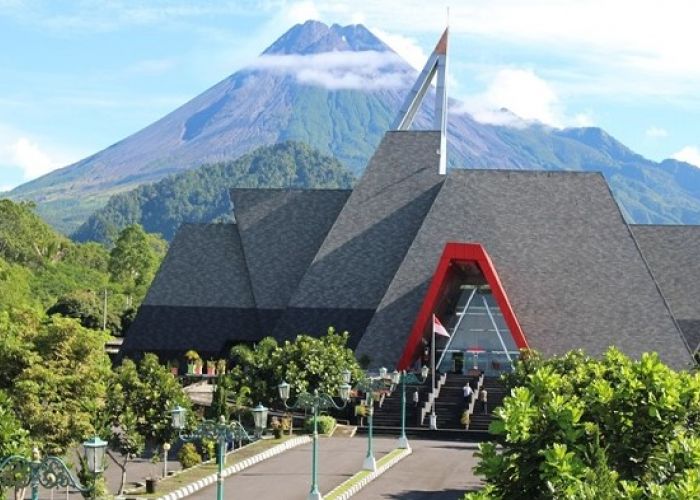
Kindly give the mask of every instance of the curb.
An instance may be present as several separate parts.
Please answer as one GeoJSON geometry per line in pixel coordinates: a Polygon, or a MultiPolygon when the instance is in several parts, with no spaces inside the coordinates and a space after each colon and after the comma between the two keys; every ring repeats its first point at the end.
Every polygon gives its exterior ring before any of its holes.
{"type": "MultiPolygon", "coordinates": [[[[256,455],[224,469],[221,476],[225,477],[245,469],[264,460],[296,446],[310,442],[311,436],[300,436],[287,441],[256,455]]],[[[152,499],[155,500],[178,500],[190,495],[203,488],[215,483],[217,479],[217,473],[213,474],[165,495],[152,499]]]]}
{"type": "Polygon", "coordinates": [[[324,496],[325,499],[334,500],[346,500],[359,491],[372,481],[381,475],[400,461],[412,453],[412,449],[408,448],[396,456],[386,463],[382,464],[377,470],[369,474],[356,483],[347,491],[340,495],[334,495],[334,492],[341,490],[348,481],[352,481],[353,477],[339,485],[324,496]]]}

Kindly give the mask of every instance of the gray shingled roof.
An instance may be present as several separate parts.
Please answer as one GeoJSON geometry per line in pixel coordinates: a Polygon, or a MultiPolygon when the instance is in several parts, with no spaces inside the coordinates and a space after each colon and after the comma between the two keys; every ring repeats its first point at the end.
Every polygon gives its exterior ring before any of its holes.
{"type": "Polygon", "coordinates": [[[613,344],[634,358],[647,351],[657,351],[664,362],[677,368],[686,368],[691,361],[689,350],[601,174],[592,173],[499,171],[495,170],[457,170],[450,173],[357,349],[357,355],[369,354],[375,364],[396,365],[444,246],[447,241],[481,243],[491,257],[518,319],[531,346],[549,357],[581,348],[591,355],[599,355],[613,344]]]}
{"type": "Polygon", "coordinates": [[[155,306],[141,305],[134,322],[131,326],[120,350],[120,356],[132,356],[144,352],[154,352],[162,355],[168,352],[168,358],[181,357],[186,350],[194,349],[205,359],[213,357],[217,358],[228,355],[228,350],[234,343],[259,341],[261,337],[259,332],[257,311],[253,308],[245,309],[238,308],[155,306]]]}
{"type": "Polygon", "coordinates": [[[169,306],[254,308],[255,304],[239,235],[235,224],[182,224],[178,231],[143,303],[145,305],[169,306]]]}
{"type": "Polygon", "coordinates": [[[322,334],[329,325],[351,333],[351,346],[358,340],[385,292],[433,201],[444,178],[438,174],[440,132],[388,132],[383,139],[302,280],[291,301],[290,306],[276,331],[281,337],[303,332],[322,334]]]}
{"type": "Polygon", "coordinates": [[[285,309],[288,303],[342,208],[350,195],[350,190],[231,189],[231,198],[234,203],[234,211],[251,280],[253,293],[257,307],[263,309],[285,309]]]}
{"type": "Polygon", "coordinates": [[[691,348],[695,351],[700,343],[700,226],[642,225],[631,225],[632,231],[641,249],[643,254],[691,348]]]}
{"type": "Polygon", "coordinates": [[[257,340],[260,336],[260,329],[245,261],[236,224],[216,224],[202,225],[184,224],[179,229],[120,350],[122,354],[128,356],[134,353],[152,351],[182,351],[193,349],[208,355],[216,355],[231,339],[246,340],[257,340]]]}

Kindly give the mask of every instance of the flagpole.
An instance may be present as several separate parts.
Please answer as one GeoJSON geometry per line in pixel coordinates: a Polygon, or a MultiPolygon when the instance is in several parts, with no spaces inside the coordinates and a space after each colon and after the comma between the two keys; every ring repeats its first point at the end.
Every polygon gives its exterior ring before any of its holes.
{"type": "Polygon", "coordinates": [[[435,378],[436,370],[435,362],[436,356],[436,345],[435,322],[435,314],[433,314],[431,326],[432,332],[431,364],[432,384],[431,389],[431,393],[433,396],[431,402],[430,429],[433,430],[437,429],[435,409],[435,384],[436,376],[435,378]]]}

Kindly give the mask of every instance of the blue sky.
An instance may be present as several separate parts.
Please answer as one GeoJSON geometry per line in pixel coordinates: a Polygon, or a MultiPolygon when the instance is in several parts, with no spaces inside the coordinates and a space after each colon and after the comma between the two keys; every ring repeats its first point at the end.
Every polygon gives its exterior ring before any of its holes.
{"type": "Polygon", "coordinates": [[[700,2],[689,0],[463,0],[448,2],[440,0],[227,1],[219,0],[0,0],[0,187],[1,192],[97,152],[143,128],[246,65],[294,24],[313,18],[329,24],[364,24],[420,70],[447,22],[449,3],[450,45],[450,95],[466,102],[464,107],[449,112],[469,112],[482,121],[492,121],[493,111],[505,107],[527,120],[537,120],[557,127],[598,125],[638,153],[657,161],[673,156],[700,166],[700,33],[700,2]]]}

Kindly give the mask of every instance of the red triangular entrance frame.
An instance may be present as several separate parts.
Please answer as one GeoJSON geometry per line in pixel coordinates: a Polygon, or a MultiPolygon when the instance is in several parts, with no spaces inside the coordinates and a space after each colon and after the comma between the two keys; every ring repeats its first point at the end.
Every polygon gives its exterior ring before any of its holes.
{"type": "Polygon", "coordinates": [[[445,247],[407,342],[399,362],[399,369],[409,369],[413,361],[418,357],[422,344],[424,333],[429,330],[431,317],[436,308],[437,303],[445,284],[450,265],[454,263],[469,262],[476,263],[480,268],[492,292],[497,304],[501,311],[517,347],[521,349],[528,349],[529,345],[519,324],[491,260],[483,246],[479,244],[448,242],[445,247]]]}

